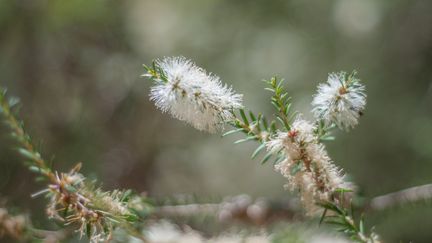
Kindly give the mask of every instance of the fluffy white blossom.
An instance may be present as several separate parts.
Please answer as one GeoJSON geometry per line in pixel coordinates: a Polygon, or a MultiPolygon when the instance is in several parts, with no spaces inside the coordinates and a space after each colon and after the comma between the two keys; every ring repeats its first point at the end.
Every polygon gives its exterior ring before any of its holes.
{"type": "Polygon", "coordinates": [[[366,101],[365,86],[359,82],[361,81],[355,77],[355,72],[348,76],[345,72],[340,72],[338,73],[333,73],[329,74],[327,82],[319,85],[318,88],[318,92],[314,97],[312,104],[314,106],[313,111],[317,119],[322,119],[327,125],[332,123],[336,124],[339,128],[347,130],[357,125],[360,116],[366,105],[366,101]]]}
{"type": "Polygon", "coordinates": [[[329,200],[332,194],[336,189],[344,187],[344,180],[340,170],[335,166],[329,157],[323,145],[319,143],[314,133],[315,127],[309,122],[299,117],[293,123],[289,132],[279,132],[276,137],[266,143],[268,150],[275,152],[282,152],[286,159],[275,165],[275,169],[288,179],[287,188],[293,191],[299,191],[302,203],[309,214],[314,214],[318,209],[316,202],[323,200],[329,200]]]}
{"type": "Polygon", "coordinates": [[[215,132],[222,128],[224,122],[231,120],[233,117],[231,111],[242,107],[242,95],[235,93],[232,88],[222,83],[218,76],[208,73],[203,69],[197,66],[191,61],[183,57],[168,57],[156,61],[154,73],[143,75],[154,78],[155,84],[151,89],[150,97],[155,103],[158,108],[165,112],[171,113],[173,117],[186,122],[190,124],[199,130],[203,130],[211,132],[215,132]]]}

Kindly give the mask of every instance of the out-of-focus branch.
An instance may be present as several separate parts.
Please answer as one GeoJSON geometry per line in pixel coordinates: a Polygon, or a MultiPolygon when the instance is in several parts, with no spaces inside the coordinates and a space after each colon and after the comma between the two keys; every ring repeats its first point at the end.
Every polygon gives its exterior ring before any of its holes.
{"type": "Polygon", "coordinates": [[[248,195],[240,195],[228,198],[219,203],[212,203],[198,204],[198,203],[178,205],[167,205],[156,208],[155,215],[162,218],[179,217],[189,217],[199,215],[208,215],[216,217],[220,222],[239,221],[259,225],[267,224],[282,219],[289,220],[294,218],[301,217],[301,209],[298,201],[293,199],[293,200],[274,202],[262,198],[254,200],[248,195]]]}
{"type": "Polygon", "coordinates": [[[46,243],[51,243],[58,242],[66,238],[71,231],[61,230],[55,231],[41,230],[33,228],[32,224],[27,216],[21,214],[19,215],[14,215],[10,214],[6,208],[0,208],[0,240],[6,237],[18,241],[25,241],[36,238],[46,243]]]}
{"type": "Polygon", "coordinates": [[[206,203],[208,204],[197,204],[175,205],[170,205],[162,206],[158,207],[156,211],[156,215],[163,216],[175,217],[192,216],[196,214],[216,214],[220,211],[221,204],[216,203],[212,204],[210,203],[206,203]]]}
{"type": "Polygon", "coordinates": [[[17,240],[21,238],[25,231],[26,225],[26,221],[27,221],[26,217],[22,215],[14,216],[9,214],[8,210],[4,208],[0,208],[0,239],[6,236],[17,240]]]}
{"type": "Polygon", "coordinates": [[[369,203],[367,208],[370,210],[377,211],[386,209],[395,206],[401,205],[407,203],[417,202],[423,200],[432,199],[432,184],[428,184],[409,188],[399,191],[387,194],[373,198],[369,203]]]}
{"type": "MultiPolygon", "coordinates": [[[[278,219],[291,219],[295,216],[296,218],[300,216],[300,209],[299,204],[295,200],[274,202],[262,198],[254,201],[247,195],[239,195],[224,200],[219,203],[206,203],[202,204],[196,203],[177,205],[166,205],[157,207],[154,214],[158,217],[191,217],[197,215],[209,215],[216,216],[219,220],[223,222],[231,220],[239,220],[256,224],[265,224],[278,219]]],[[[425,200],[432,199],[432,184],[426,184],[375,197],[366,204],[367,211],[380,211],[395,206],[425,200]]]]}

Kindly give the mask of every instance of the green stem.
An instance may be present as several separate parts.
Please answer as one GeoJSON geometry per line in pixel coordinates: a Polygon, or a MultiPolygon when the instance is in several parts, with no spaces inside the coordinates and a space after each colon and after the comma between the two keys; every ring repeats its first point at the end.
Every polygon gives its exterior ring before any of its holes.
{"type": "MultiPolygon", "coordinates": [[[[55,181],[55,175],[44,159],[41,157],[40,153],[36,150],[34,145],[31,142],[30,137],[25,131],[23,127],[21,122],[15,117],[12,111],[9,103],[5,96],[5,92],[3,90],[0,96],[0,104],[1,112],[5,119],[5,123],[11,128],[14,139],[18,142],[19,146],[19,151],[31,164],[37,168],[37,172],[49,179],[51,181],[55,181]]],[[[32,167],[29,168],[32,169],[32,167]]]]}

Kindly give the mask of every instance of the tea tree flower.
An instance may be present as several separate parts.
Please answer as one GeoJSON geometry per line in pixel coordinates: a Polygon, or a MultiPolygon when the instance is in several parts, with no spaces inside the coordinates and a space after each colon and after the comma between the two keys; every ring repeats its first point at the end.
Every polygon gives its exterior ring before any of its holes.
{"type": "Polygon", "coordinates": [[[182,57],[168,57],[161,60],[156,60],[152,68],[146,66],[147,74],[142,75],[152,79],[156,83],[151,89],[150,98],[161,111],[171,113],[172,116],[188,123],[197,129],[207,131],[212,133],[220,130],[225,122],[232,120],[233,117],[232,110],[237,109],[242,107],[242,95],[234,92],[232,88],[222,83],[219,77],[213,74],[208,73],[203,69],[195,65],[192,61],[182,57]]]}
{"type": "Polygon", "coordinates": [[[339,188],[343,187],[344,180],[340,170],[332,163],[323,145],[318,143],[318,141],[314,134],[315,127],[309,122],[299,117],[292,123],[290,131],[284,132],[280,131],[275,138],[266,143],[268,149],[274,152],[281,152],[286,158],[282,161],[275,165],[275,169],[288,179],[288,183],[286,187],[293,191],[299,190],[302,203],[309,214],[314,214],[318,208],[316,205],[317,202],[329,200],[334,192],[339,188]]]}
{"type": "Polygon", "coordinates": [[[79,225],[79,230],[81,237],[86,234],[91,242],[99,242],[108,240],[112,237],[112,233],[117,223],[125,223],[127,218],[133,216],[132,212],[129,209],[126,202],[122,201],[124,193],[117,190],[110,192],[105,192],[99,189],[94,189],[92,185],[84,183],[85,177],[79,171],[82,164],[79,164],[67,173],[55,173],[55,180],[49,185],[48,189],[41,192],[47,192],[50,202],[47,208],[47,213],[49,217],[64,221],[67,225],[72,224],[79,225]],[[65,218],[65,212],[69,212],[67,216],[65,218]]]}
{"type": "Polygon", "coordinates": [[[356,76],[355,70],[352,74],[348,75],[344,72],[334,73],[329,74],[327,82],[319,85],[318,88],[318,92],[314,97],[312,104],[314,107],[313,112],[317,119],[321,119],[328,125],[334,123],[341,129],[348,130],[358,124],[358,120],[364,109],[366,104],[366,100],[365,87],[356,76]]]}

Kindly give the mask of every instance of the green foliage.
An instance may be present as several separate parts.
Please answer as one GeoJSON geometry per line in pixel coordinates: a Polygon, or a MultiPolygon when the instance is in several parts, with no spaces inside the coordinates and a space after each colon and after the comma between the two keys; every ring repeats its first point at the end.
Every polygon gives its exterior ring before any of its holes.
{"type": "MultiPolygon", "coordinates": [[[[265,142],[275,135],[278,130],[277,121],[282,126],[282,130],[286,131],[290,130],[290,124],[297,113],[291,111],[291,99],[283,86],[283,80],[278,80],[278,77],[273,77],[269,80],[263,80],[269,86],[264,89],[273,93],[271,99],[271,103],[274,107],[276,109],[275,120],[268,121],[261,113],[255,113],[249,110],[249,116],[247,116],[244,109],[239,109],[238,114],[234,111],[232,112],[235,118],[234,120],[230,122],[232,127],[237,128],[222,134],[225,136],[239,132],[245,133],[246,138],[235,141],[235,144],[251,141],[257,141],[261,144],[256,148],[252,154],[252,159],[256,158],[265,148],[265,142]]],[[[263,164],[270,160],[274,154],[272,152],[268,152],[263,157],[260,164],[263,164]]],[[[274,163],[278,163],[284,159],[283,155],[277,152],[274,163]]]]}
{"type": "Polygon", "coordinates": [[[239,132],[245,133],[246,138],[241,140],[236,141],[235,143],[240,143],[252,140],[254,140],[262,143],[268,140],[271,134],[275,133],[274,126],[268,126],[268,123],[265,117],[260,113],[256,115],[251,111],[249,111],[249,118],[245,113],[245,109],[239,109],[238,114],[233,111],[234,120],[229,122],[236,129],[226,132],[221,136],[225,136],[239,132]]]}
{"type": "MultiPolygon", "coordinates": [[[[339,204],[331,201],[327,201],[325,202],[320,202],[318,205],[325,209],[323,213],[320,221],[335,226],[338,231],[343,233],[350,237],[353,241],[358,242],[371,243],[375,242],[379,242],[378,236],[372,231],[368,236],[364,228],[364,221],[363,214],[357,223],[354,219],[353,205],[349,210],[343,207],[343,203],[339,204]]],[[[342,195],[343,198],[343,192],[342,195]]]]}
{"type": "MultiPolygon", "coordinates": [[[[257,114],[249,110],[249,116],[247,116],[244,109],[239,109],[238,114],[233,111],[234,120],[229,122],[229,124],[236,129],[234,129],[223,134],[222,136],[226,136],[232,134],[240,132],[244,134],[247,137],[233,142],[237,144],[249,141],[256,141],[261,144],[256,148],[252,154],[251,158],[256,158],[265,148],[265,142],[269,140],[272,135],[275,134],[276,130],[275,122],[273,121],[268,125],[267,119],[260,113],[257,114]]],[[[269,153],[262,158],[262,163],[265,163],[273,154],[269,153]]]]}
{"type": "Polygon", "coordinates": [[[156,82],[160,82],[167,83],[168,81],[167,77],[163,69],[156,64],[158,63],[154,60],[152,63],[151,67],[148,66],[144,64],[143,66],[147,73],[146,73],[140,76],[151,78],[150,79],[156,82]]]}
{"type": "Polygon", "coordinates": [[[290,125],[293,119],[297,113],[295,112],[291,112],[291,98],[286,91],[283,86],[284,80],[273,77],[269,80],[263,80],[270,86],[264,89],[273,93],[271,99],[271,103],[274,107],[277,112],[275,115],[277,120],[284,128],[284,130],[289,131],[290,129],[290,125]]]}
{"type": "Polygon", "coordinates": [[[41,156],[39,152],[35,150],[30,137],[25,131],[23,122],[19,121],[15,116],[15,114],[12,108],[16,108],[19,102],[19,98],[12,97],[8,99],[6,96],[8,90],[0,88],[0,112],[3,116],[3,121],[6,126],[11,130],[10,133],[11,137],[16,141],[18,145],[17,150],[19,154],[23,157],[30,170],[43,176],[48,177],[53,173],[50,167],[46,162],[41,156]]]}
{"type": "Polygon", "coordinates": [[[316,127],[315,134],[320,142],[328,141],[332,141],[336,139],[334,138],[336,137],[332,136],[331,132],[336,126],[335,124],[327,125],[324,124],[326,123],[322,120],[317,120],[316,123],[316,127]]]}

